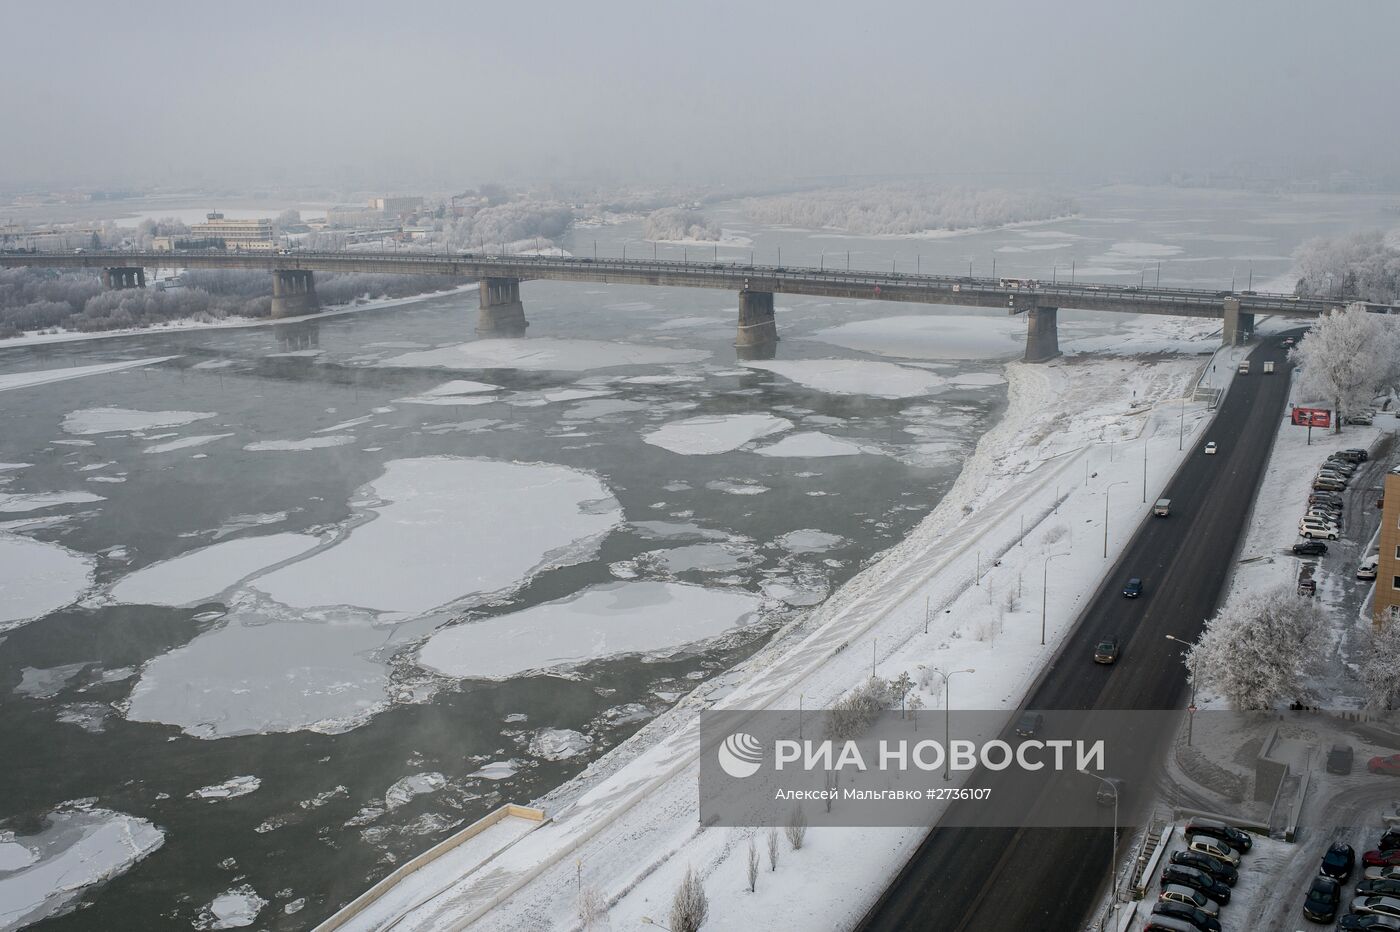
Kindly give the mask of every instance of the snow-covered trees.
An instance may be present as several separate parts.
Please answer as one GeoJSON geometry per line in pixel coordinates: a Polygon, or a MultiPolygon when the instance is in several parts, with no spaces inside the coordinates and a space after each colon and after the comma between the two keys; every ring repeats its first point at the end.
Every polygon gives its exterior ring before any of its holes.
{"type": "Polygon", "coordinates": [[[826,729],[830,738],[836,741],[854,740],[867,730],[879,714],[891,705],[891,688],[887,681],[872,676],[861,686],[844,696],[834,704],[828,714],[826,729]]]}
{"type": "Polygon", "coordinates": [[[1359,666],[1359,677],[1365,689],[1370,707],[1379,710],[1400,710],[1400,623],[1388,620],[1372,630],[1366,655],[1359,666]]]}
{"type": "Polygon", "coordinates": [[[1316,600],[1301,596],[1289,585],[1262,592],[1250,592],[1234,597],[1207,623],[1204,634],[1188,653],[1186,662],[1194,683],[1221,694],[1237,711],[1270,710],[1277,702],[1300,697],[1320,639],[1325,614],[1316,600]]]}
{"type": "Polygon", "coordinates": [[[519,200],[483,208],[452,224],[443,231],[442,237],[450,246],[473,249],[511,243],[537,237],[551,240],[567,231],[574,219],[572,209],[563,203],[529,200],[519,200]]]}
{"type": "Polygon", "coordinates": [[[1353,304],[1340,313],[1321,318],[1293,351],[1292,357],[1302,368],[1300,391],[1305,398],[1324,401],[1334,406],[1336,430],[1340,431],[1343,416],[1361,409],[1380,391],[1400,381],[1400,331],[1391,317],[1368,313],[1360,304],[1353,304]]]}
{"type": "Polygon", "coordinates": [[[665,241],[688,240],[717,241],[721,238],[721,227],[697,210],[671,207],[654,211],[646,218],[644,237],[649,240],[665,241]]]}
{"type": "Polygon", "coordinates": [[[833,189],[750,199],[744,203],[750,216],[757,221],[813,229],[833,229],[861,235],[910,234],[926,231],[997,227],[1013,222],[1049,219],[1073,214],[1077,208],[1070,198],[1045,193],[996,189],[940,188],[917,185],[890,185],[856,189],[833,189]]]}
{"type": "Polygon", "coordinates": [[[697,876],[692,868],[688,868],[674,897],[669,918],[669,927],[672,932],[698,932],[708,917],[708,902],[701,879],[697,876]]]}
{"type": "Polygon", "coordinates": [[[792,811],[785,825],[785,834],[793,850],[800,850],[803,846],[808,823],[805,813],[800,806],[795,806],[792,811]]]}
{"type": "Polygon", "coordinates": [[[1295,264],[1301,276],[1295,290],[1301,296],[1342,296],[1384,303],[1400,302],[1400,241],[1389,239],[1379,231],[1371,231],[1338,238],[1318,238],[1307,241],[1294,252],[1295,264]]]}
{"type": "Polygon", "coordinates": [[[756,885],[759,874],[760,858],[755,839],[751,836],[749,840],[747,855],[747,868],[748,888],[750,893],[756,892],[756,885]]]}

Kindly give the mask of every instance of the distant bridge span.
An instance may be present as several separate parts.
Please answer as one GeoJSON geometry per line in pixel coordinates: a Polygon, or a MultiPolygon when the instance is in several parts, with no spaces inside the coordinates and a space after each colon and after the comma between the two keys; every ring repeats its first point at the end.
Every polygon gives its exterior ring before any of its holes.
{"type": "Polygon", "coordinates": [[[1056,318],[1058,308],[1220,319],[1224,343],[1242,342],[1250,333],[1257,313],[1309,319],[1342,308],[1344,299],[1298,298],[1290,295],[1014,279],[852,271],[712,262],[511,255],[294,251],[282,252],[138,252],[0,253],[0,267],[97,268],[108,288],[144,287],[146,267],[261,270],[273,273],[273,317],[313,313],[319,306],[314,287],[314,271],[445,275],[480,280],[480,331],[519,332],[527,325],[518,287],[522,281],[543,279],[598,283],[710,288],[740,293],[737,346],[760,355],[778,339],[773,301],[776,294],[996,308],[1028,315],[1026,361],[1042,361],[1058,355],[1056,318]]]}

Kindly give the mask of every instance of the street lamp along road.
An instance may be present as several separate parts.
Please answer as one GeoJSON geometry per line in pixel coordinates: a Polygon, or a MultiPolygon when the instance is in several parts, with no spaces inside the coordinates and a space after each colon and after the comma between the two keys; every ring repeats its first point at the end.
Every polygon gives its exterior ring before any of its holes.
{"type": "Polygon", "coordinates": [[[1118,786],[1114,781],[1097,775],[1083,768],[1079,768],[1079,773],[1094,778],[1110,788],[1112,794],[1114,809],[1114,826],[1111,851],[1109,861],[1108,882],[1113,899],[1114,909],[1118,904],[1118,894],[1114,880],[1118,839],[1118,805],[1119,801],[1118,786]]]}
{"type": "Polygon", "coordinates": [[[944,780],[950,780],[950,757],[949,753],[950,725],[950,710],[951,706],[950,689],[950,681],[951,677],[961,673],[975,674],[975,669],[971,668],[946,672],[939,668],[932,668],[931,672],[938,675],[942,678],[945,689],[945,728],[944,755],[945,761],[944,780]]]}
{"type": "Polygon", "coordinates": [[[1048,584],[1048,565],[1051,559],[1060,556],[1068,555],[1066,551],[1061,553],[1051,554],[1046,557],[1043,566],[1042,605],[1042,618],[1041,645],[1044,646],[1046,642],[1046,616],[1048,584]]]}
{"type": "MultiPolygon", "coordinates": [[[[1188,667],[1188,678],[1191,684],[1191,696],[1188,708],[1188,747],[1192,746],[1194,714],[1197,710],[1196,701],[1196,682],[1188,667]]],[[[1165,638],[1183,645],[1189,649],[1196,645],[1167,633],[1165,638]]],[[[1182,655],[1184,664],[1186,655],[1184,651],[1182,655]]]]}
{"type": "Polygon", "coordinates": [[[1108,485],[1104,490],[1105,502],[1104,535],[1103,556],[1106,560],[1108,554],[1109,518],[1109,501],[1111,489],[1116,486],[1122,484],[1128,484],[1129,480],[1119,480],[1108,485]]]}

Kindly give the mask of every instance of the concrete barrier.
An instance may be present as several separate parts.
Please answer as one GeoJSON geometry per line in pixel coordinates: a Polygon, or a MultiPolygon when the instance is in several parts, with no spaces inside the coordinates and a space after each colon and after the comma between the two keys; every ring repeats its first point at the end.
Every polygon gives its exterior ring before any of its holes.
{"type": "Polygon", "coordinates": [[[543,824],[548,819],[545,810],[508,803],[499,807],[487,815],[403,864],[315,928],[315,932],[333,932],[360,913],[408,876],[506,818],[511,817],[523,818],[543,824]]]}

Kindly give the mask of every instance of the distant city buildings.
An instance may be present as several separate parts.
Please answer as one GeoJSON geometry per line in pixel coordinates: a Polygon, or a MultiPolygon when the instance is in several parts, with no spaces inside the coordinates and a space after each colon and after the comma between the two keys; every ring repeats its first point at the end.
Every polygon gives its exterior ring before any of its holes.
{"type": "MultiPolygon", "coordinates": [[[[225,249],[269,251],[278,248],[272,220],[268,218],[237,220],[226,219],[222,213],[213,212],[206,215],[206,223],[191,224],[189,239],[197,241],[220,241],[225,249]]],[[[182,240],[177,248],[189,248],[182,240]]]]}

